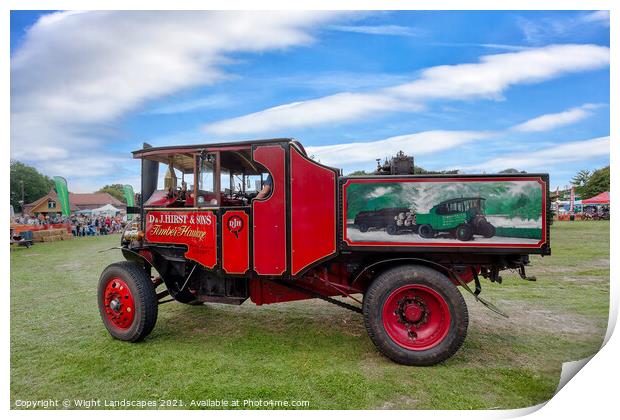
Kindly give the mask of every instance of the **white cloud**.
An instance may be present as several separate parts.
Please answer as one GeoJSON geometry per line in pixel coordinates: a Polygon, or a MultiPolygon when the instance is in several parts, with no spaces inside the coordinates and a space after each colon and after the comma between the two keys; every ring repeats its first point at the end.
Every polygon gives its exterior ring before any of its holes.
{"type": "Polygon", "coordinates": [[[610,10],[598,10],[600,11],[595,11],[584,15],[580,18],[582,22],[589,23],[599,23],[605,26],[609,26],[610,18],[610,10]]]}
{"type": "Polygon", "coordinates": [[[202,109],[212,109],[228,107],[233,105],[234,101],[226,95],[214,95],[211,96],[170,104],[157,107],[146,111],[145,114],[161,114],[165,115],[170,114],[176,114],[190,112],[202,109]]]}
{"type": "Polygon", "coordinates": [[[348,32],[372,35],[404,36],[413,37],[422,35],[425,31],[407,26],[393,25],[363,26],[364,25],[331,25],[330,29],[343,32],[348,32]]]}
{"type": "Polygon", "coordinates": [[[504,157],[494,158],[482,163],[468,166],[458,167],[458,169],[469,171],[481,171],[494,172],[503,170],[507,168],[516,168],[520,170],[525,170],[539,172],[548,172],[550,167],[555,165],[586,160],[599,157],[609,156],[610,150],[610,136],[605,136],[586,140],[576,141],[565,143],[528,152],[504,157]]]}
{"type": "Polygon", "coordinates": [[[533,48],[526,46],[505,44],[489,43],[468,43],[446,42],[434,42],[429,44],[433,46],[448,47],[476,47],[492,49],[511,51],[521,51],[533,48]]]}
{"type": "Polygon", "coordinates": [[[426,155],[449,149],[477,140],[484,139],[491,136],[492,132],[464,131],[442,131],[438,130],[398,136],[375,141],[347,143],[323,146],[310,146],[306,147],[307,154],[321,161],[321,163],[337,167],[362,164],[371,165],[378,158],[391,157],[401,150],[407,154],[417,156],[426,155]]]}
{"type": "Polygon", "coordinates": [[[606,67],[609,63],[609,49],[603,46],[567,44],[569,45],[556,45],[510,53],[483,56],[479,63],[439,66],[430,68],[422,72],[421,78],[408,84],[393,87],[389,92],[416,100],[445,99],[499,98],[504,90],[514,85],[541,82],[569,73],[591,70],[606,67]]]}
{"type": "Polygon", "coordinates": [[[237,52],[260,52],[312,43],[312,30],[322,24],[331,22],[341,14],[333,12],[212,12],[208,11],[172,12],[105,11],[101,12],[62,12],[45,15],[29,29],[21,46],[11,58],[11,157],[35,163],[39,169],[52,175],[69,175],[59,172],[63,167],[53,166],[52,160],[63,161],[64,167],[100,175],[111,175],[111,168],[96,164],[97,157],[106,153],[104,139],[110,134],[120,137],[111,126],[121,117],[148,101],[191,87],[213,83],[227,77],[221,66],[229,61],[229,54],[237,52]]]}
{"type": "Polygon", "coordinates": [[[373,113],[389,111],[400,107],[404,110],[420,110],[422,106],[413,104],[404,104],[394,97],[378,94],[350,93],[346,92],[311,100],[291,103],[270,108],[240,117],[228,119],[205,126],[207,132],[218,135],[225,135],[272,131],[290,128],[355,120],[373,113]]]}
{"type": "Polygon", "coordinates": [[[531,119],[525,122],[512,127],[513,130],[524,132],[539,132],[551,130],[563,126],[572,124],[580,121],[592,115],[592,110],[600,106],[596,104],[586,104],[579,107],[572,108],[562,112],[547,114],[531,119]]]}
{"type": "MultiPolygon", "coordinates": [[[[401,150],[412,156],[429,156],[480,140],[503,136],[509,130],[491,131],[457,131],[435,130],[385,138],[381,140],[346,143],[322,146],[306,146],[306,152],[322,163],[332,166],[352,170],[373,167],[375,160],[393,156],[401,150]]],[[[502,170],[511,167],[526,169],[568,161],[576,161],[609,154],[609,136],[594,139],[551,146],[532,151],[530,146],[521,145],[518,157],[508,153],[511,157],[490,159],[485,163],[455,168],[464,170],[489,171],[502,170]]],[[[572,114],[558,113],[544,115],[525,122],[521,131],[545,131],[568,123],[569,118],[574,122],[581,118],[572,114]]],[[[600,104],[586,104],[574,109],[586,111],[600,107],[600,104]]]]}
{"type": "Polygon", "coordinates": [[[415,81],[366,93],[355,93],[345,92],[311,100],[286,104],[243,116],[212,123],[205,126],[207,132],[218,135],[233,135],[282,130],[293,127],[314,126],[322,124],[352,121],[370,116],[379,112],[416,111],[423,109],[424,103],[433,100],[463,100],[481,98],[498,99],[506,89],[514,85],[541,82],[566,74],[603,68],[609,65],[609,48],[595,45],[570,45],[558,45],[501,54],[483,56],[478,63],[439,66],[425,69],[415,81]]]}
{"type": "Polygon", "coordinates": [[[533,20],[520,17],[517,20],[517,24],[522,31],[526,41],[533,44],[540,44],[546,42],[550,39],[556,40],[565,37],[570,37],[593,29],[609,27],[609,11],[602,10],[591,12],[581,12],[576,15],[572,13],[533,20]]]}
{"type": "Polygon", "coordinates": [[[306,71],[299,73],[279,75],[265,79],[258,79],[256,83],[283,86],[294,88],[299,87],[315,91],[332,92],[371,89],[376,89],[405,82],[411,79],[411,74],[405,73],[381,73],[371,72],[367,73],[358,71],[337,71],[319,72],[313,69],[307,69],[306,71]]]}

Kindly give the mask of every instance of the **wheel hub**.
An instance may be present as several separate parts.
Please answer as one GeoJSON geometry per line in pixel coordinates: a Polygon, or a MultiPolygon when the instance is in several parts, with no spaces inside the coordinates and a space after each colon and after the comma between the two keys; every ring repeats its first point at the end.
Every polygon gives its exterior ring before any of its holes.
{"type": "Polygon", "coordinates": [[[403,318],[407,321],[411,323],[415,323],[421,320],[425,313],[425,309],[419,304],[415,300],[406,303],[402,311],[403,313],[403,318]]]}
{"type": "Polygon", "coordinates": [[[130,289],[125,281],[119,278],[113,278],[108,281],[103,294],[103,300],[106,318],[113,327],[123,330],[130,328],[134,320],[134,299],[130,289]]]}
{"type": "Polygon", "coordinates": [[[411,350],[426,350],[439,344],[447,335],[450,324],[450,312],[447,302],[438,292],[427,286],[416,284],[411,284],[396,289],[389,295],[384,303],[382,314],[384,327],[389,336],[398,345],[411,350]]]}
{"type": "Polygon", "coordinates": [[[119,299],[115,299],[112,299],[109,306],[113,311],[118,312],[119,312],[121,304],[120,303],[119,299]]]}

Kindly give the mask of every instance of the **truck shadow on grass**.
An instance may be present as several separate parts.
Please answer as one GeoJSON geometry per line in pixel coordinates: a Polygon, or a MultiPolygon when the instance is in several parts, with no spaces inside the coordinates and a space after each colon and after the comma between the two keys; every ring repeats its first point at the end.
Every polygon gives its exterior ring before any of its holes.
{"type": "MultiPolygon", "coordinates": [[[[395,365],[377,351],[367,337],[362,317],[325,303],[313,301],[305,301],[258,307],[247,305],[236,307],[218,304],[196,307],[175,304],[174,310],[163,311],[161,320],[148,342],[159,342],[171,340],[181,345],[200,342],[207,346],[230,348],[243,353],[248,349],[255,356],[285,358],[295,354],[306,354],[319,351],[317,357],[322,357],[321,348],[330,348],[330,358],[342,362],[358,356],[357,367],[369,372],[394,368],[409,370],[421,369],[395,365]],[[241,318],[245,319],[243,323],[237,322],[241,318]]],[[[525,312],[521,310],[521,303],[504,300],[500,302],[510,315],[508,319],[495,315],[469,298],[470,323],[467,341],[454,358],[439,365],[461,368],[470,368],[482,365],[500,368],[521,368],[537,371],[552,371],[559,376],[562,362],[570,358],[579,359],[593,354],[600,348],[605,330],[588,317],[535,307],[525,312]]]]}
{"type": "Polygon", "coordinates": [[[186,337],[192,337],[197,333],[205,336],[230,337],[246,334],[248,332],[271,334],[285,338],[293,334],[298,337],[306,337],[310,342],[315,335],[323,336],[338,335],[365,338],[366,333],[361,315],[335,307],[330,304],[312,300],[303,302],[285,303],[260,307],[254,307],[249,302],[237,307],[223,304],[211,304],[198,306],[174,305],[174,310],[167,311],[163,308],[160,314],[162,323],[155,328],[153,335],[161,333],[175,339],[186,337]],[[237,321],[243,319],[242,323],[237,321]]]}

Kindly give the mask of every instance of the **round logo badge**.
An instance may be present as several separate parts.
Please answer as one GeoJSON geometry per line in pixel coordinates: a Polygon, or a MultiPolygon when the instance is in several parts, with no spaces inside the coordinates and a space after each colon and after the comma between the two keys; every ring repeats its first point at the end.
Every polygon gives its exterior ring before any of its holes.
{"type": "Polygon", "coordinates": [[[238,237],[239,232],[241,232],[243,228],[243,221],[240,216],[235,215],[235,216],[230,217],[227,224],[228,230],[232,233],[237,237],[238,237]]]}

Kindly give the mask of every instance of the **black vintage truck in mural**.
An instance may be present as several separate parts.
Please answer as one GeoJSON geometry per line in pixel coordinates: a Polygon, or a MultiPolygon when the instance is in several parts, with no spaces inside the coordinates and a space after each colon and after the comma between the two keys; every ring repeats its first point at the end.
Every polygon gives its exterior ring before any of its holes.
{"type": "Polygon", "coordinates": [[[353,222],[360,232],[366,232],[370,229],[386,229],[390,230],[390,226],[396,226],[396,221],[400,215],[409,211],[407,208],[387,208],[376,210],[368,210],[359,212],[353,222]]]}

